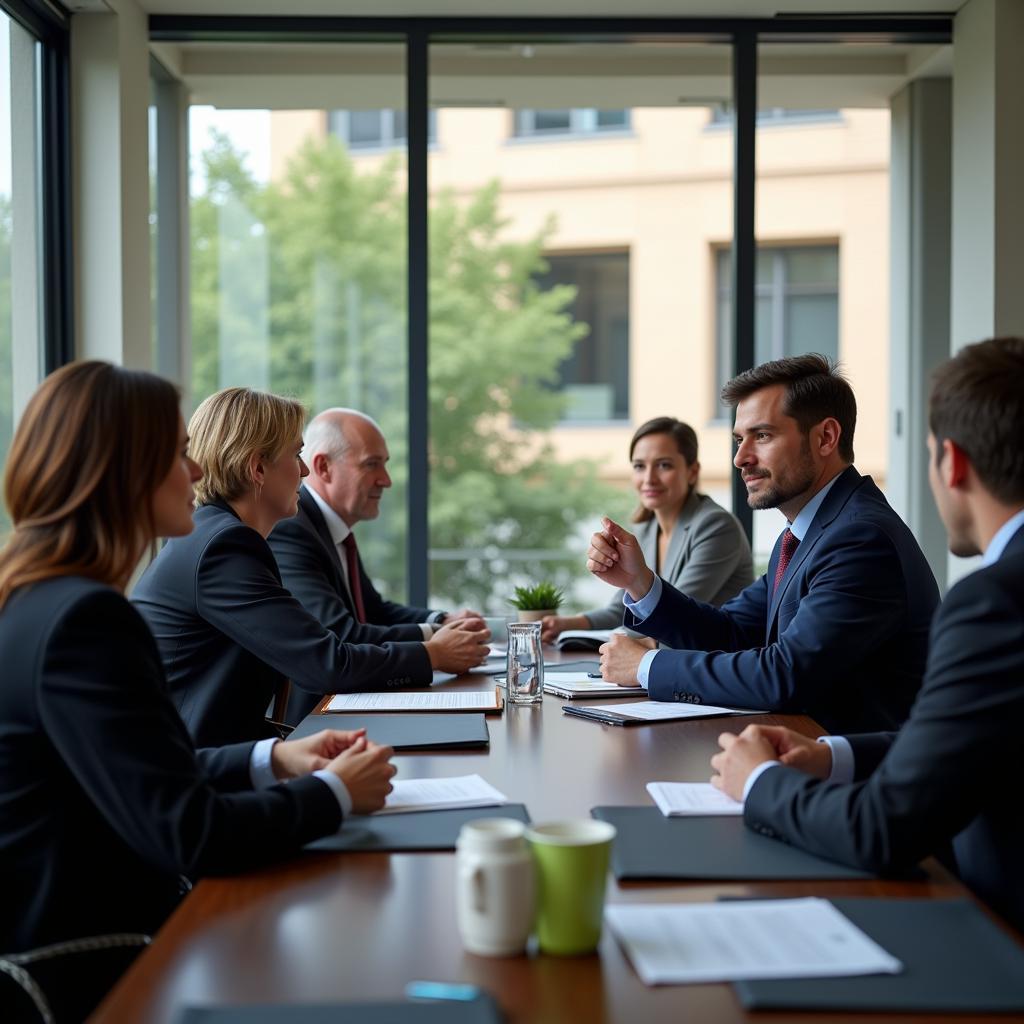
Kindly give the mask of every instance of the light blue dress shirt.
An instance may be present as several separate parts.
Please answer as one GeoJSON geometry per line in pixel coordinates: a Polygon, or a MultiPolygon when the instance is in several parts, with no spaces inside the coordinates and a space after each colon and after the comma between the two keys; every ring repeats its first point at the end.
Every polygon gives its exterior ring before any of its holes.
{"type": "MultiPolygon", "coordinates": [[[[805,504],[793,522],[789,524],[790,531],[799,541],[803,540],[815,516],[841,472],[835,476],[805,504]]],[[[649,592],[636,602],[632,601],[628,593],[624,594],[624,604],[632,613],[639,623],[651,615],[659,603],[663,587],[662,579],[656,575],[649,592]]],[[[646,690],[652,664],[659,651],[655,650],[645,653],[640,662],[637,671],[637,676],[640,686],[646,690]]]]}

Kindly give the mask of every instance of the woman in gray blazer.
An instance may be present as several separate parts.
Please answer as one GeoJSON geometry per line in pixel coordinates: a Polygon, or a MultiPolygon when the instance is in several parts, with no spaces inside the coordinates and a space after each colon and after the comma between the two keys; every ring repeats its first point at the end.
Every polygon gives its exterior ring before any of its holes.
{"type": "MultiPolygon", "coordinates": [[[[646,559],[665,580],[690,597],[718,606],[733,597],[753,581],[752,555],[748,541],[736,517],[696,490],[699,473],[698,444],[694,429],[673,417],[657,417],[639,426],[630,443],[634,485],[641,503],[631,520],[639,525],[635,533],[646,559]]],[[[561,631],[572,629],[612,629],[623,625],[622,591],[617,591],[608,605],[573,616],[545,616],[542,627],[543,640],[553,642],[561,631]]]]}

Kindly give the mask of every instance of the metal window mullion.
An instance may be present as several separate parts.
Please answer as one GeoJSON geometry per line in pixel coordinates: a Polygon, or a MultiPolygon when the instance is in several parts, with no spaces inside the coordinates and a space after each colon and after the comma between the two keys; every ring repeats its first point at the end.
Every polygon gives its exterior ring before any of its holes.
{"type": "Polygon", "coordinates": [[[429,414],[428,185],[427,145],[429,100],[428,36],[424,29],[411,29],[407,36],[406,84],[407,90],[407,283],[407,342],[408,348],[407,371],[408,502],[407,507],[407,601],[422,606],[428,604],[429,586],[428,552],[429,548],[429,414]]]}
{"type": "MultiPolygon", "coordinates": [[[[738,373],[750,368],[754,363],[755,321],[755,274],[756,248],[755,229],[757,70],[757,34],[748,30],[735,32],[733,43],[734,171],[734,210],[732,256],[732,332],[734,372],[738,373]]],[[[739,473],[732,476],[733,510],[748,536],[752,539],[753,523],[752,511],[747,504],[745,487],[739,473]]]]}

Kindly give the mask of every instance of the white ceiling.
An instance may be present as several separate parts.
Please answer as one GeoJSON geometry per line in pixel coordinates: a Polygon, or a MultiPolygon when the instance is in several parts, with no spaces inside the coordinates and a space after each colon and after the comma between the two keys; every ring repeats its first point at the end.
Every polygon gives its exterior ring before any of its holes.
{"type": "Polygon", "coordinates": [[[525,16],[572,16],[771,17],[777,14],[924,14],[956,12],[966,0],[635,0],[626,8],[622,0],[136,0],[150,14],[173,15],[181,14],[255,16],[283,15],[300,16],[525,16]]]}

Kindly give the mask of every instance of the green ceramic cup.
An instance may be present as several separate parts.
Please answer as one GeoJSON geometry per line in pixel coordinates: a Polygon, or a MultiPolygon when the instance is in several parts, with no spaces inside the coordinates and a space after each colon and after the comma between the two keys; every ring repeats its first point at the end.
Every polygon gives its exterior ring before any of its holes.
{"type": "Polygon", "coordinates": [[[611,824],[594,820],[568,820],[534,826],[527,829],[526,836],[536,865],[537,895],[536,931],[542,952],[560,955],[575,955],[594,952],[600,938],[610,850],[616,831],[611,824]]]}

